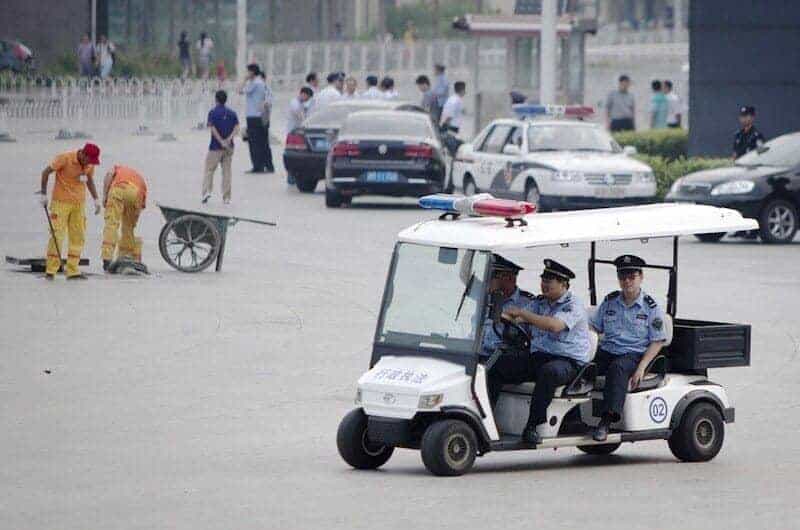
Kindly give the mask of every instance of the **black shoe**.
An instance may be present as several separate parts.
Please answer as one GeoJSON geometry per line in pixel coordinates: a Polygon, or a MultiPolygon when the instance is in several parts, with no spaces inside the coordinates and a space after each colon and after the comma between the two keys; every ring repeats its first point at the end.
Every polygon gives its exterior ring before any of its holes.
{"type": "Polygon", "coordinates": [[[523,431],[521,437],[523,442],[534,445],[540,444],[542,440],[536,429],[537,426],[532,424],[528,424],[523,431]]]}
{"type": "Polygon", "coordinates": [[[71,276],[67,276],[66,280],[88,280],[88,276],[85,275],[81,273],[76,275],[71,276]]]}
{"type": "Polygon", "coordinates": [[[275,173],[275,169],[273,168],[269,168],[269,167],[265,169],[264,173],[271,174],[275,173]]]}
{"type": "Polygon", "coordinates": [[[259,169],[253,169],[245,171],[246,174],[260,174],[264,173],[264,171],[259,169]]]}
{"type": "Polygon", "coordinates": [[[595,441],[602,442],[606,441],[609,431],[610,421],[604,418],[600,422],[596,428],[592,431],[592,437],[595,441]]]}
{"type": "Polygon", "coordinates": [[[103,262],[102,266],[103,270],[107,272],[111,263],[111,260],[103,260],[103,262]]]}

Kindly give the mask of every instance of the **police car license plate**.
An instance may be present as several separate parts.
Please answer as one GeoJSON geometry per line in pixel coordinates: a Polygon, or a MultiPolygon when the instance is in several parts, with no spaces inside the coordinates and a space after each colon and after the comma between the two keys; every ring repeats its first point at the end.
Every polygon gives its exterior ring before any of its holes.
{"type": "Polygon", "coordinates": [[[394,183],[399,181],[399,175],[397,172],[385,171],[371,171],[366,173],[366,181],[376,183],[394,183]]]}
{"type": "Polygon", "coordinates": [[[324,138],[320,139],[315,139],[314,141],[314,145],[315,149],[322,150],[327,150],[330,148],[330,144],[328,140],[324,138]]]}
{"type": "Polygon", "coordinates": [[[597,198],[623,198],[625,195],[625,188],[621,186],[607,186],[605,187],[599,187],[594,190],[594,196],[597,198]]]}

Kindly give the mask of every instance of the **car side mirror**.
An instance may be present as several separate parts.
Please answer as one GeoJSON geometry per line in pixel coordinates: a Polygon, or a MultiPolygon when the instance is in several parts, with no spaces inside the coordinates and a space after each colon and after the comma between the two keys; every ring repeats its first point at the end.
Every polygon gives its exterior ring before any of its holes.
{"type": "Polygon", "coordinates": [[[503,148],[502,153],[503,151],[503,154],[512,156],[516,156],[520,154],[520,150],[519,146],[512,144],[506,144],[503,148]]]}
{"type": "Polygon", "coordinates": [[[635,155],[639,152],[638,151],[636,147],[631,145],[627,145],[623,147],[623,152],[624,154],[630,156],[635,155]]]}

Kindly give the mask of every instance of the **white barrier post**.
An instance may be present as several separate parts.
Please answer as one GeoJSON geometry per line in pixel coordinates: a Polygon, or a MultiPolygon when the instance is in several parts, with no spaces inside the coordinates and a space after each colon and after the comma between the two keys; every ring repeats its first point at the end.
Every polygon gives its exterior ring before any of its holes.
{"type": "Polygon", "coordinates": [[[163,107],[164,127],[163,131],[158,140],[162,142],[170,142],[178,140],[172,132],[172,87],[168,83],[163,90],[162,103],[163,107]]]}
{"type": "Polygon", "coordinates": [[[60,100],[61,114],[61,126],[55,139],[65,140],[72,139],[73,135],[69,126],[68,115],[68,85],[62,86],[62,91],[60,100]]]}
{"type": "Polygon", "coordinates": [[[0,142],[14,142],[17,140],[10,134],[10,129],[8,123],[8,114],[6,109],[7,105],[3,104],[0,104],[0,142]]]}

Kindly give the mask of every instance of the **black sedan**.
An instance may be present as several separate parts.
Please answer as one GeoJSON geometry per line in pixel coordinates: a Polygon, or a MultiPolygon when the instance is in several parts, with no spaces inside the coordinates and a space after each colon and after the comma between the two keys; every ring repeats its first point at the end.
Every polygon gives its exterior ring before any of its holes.
{"type": "MultiPolygon", "coordinates": [[[[740,211],[744,216],[757,219],[760,226],[758,234],[765,243],[787,243],[793,241],[799,225],[800,195],[800,131],[778,137],[737,159],[733,166],[696,172],[681,178],[675,182],[666,197],[667,202],[691,202],[731,208],[740,211]]],[[[702,241],[719,241],[725,233],[698,235],[702,241]]],[[[742,236],[754,236],[757,234],[736,234],[742,236]]]]}
{"type": "Polygon", "coordinates": [[[319,180],[324,178],[326,160],[331,143],[336,139],[339,129],[347,116],[359,110],[410,110],[424,112],[421,107],[405,102],[365,99],[367,100],[350,100],[333,102],[314,112],[307,118],[300,128],[295,129],[287,135],[283,157],[284,165],[288,173],[294,177],[297,188],[302,192],[310,193],[314,191],[319,180]]]}
{"type": "Polygon", "coordinates": [[[336,207],[351,201],[352,197],[359,195],[410,196],[416,197],[443,191],[449,159],[438,131],[427,114],[407,111],[361,111],[352,114],[346,119],[328,157],[326,173],[326,207],[336,207]]]}

